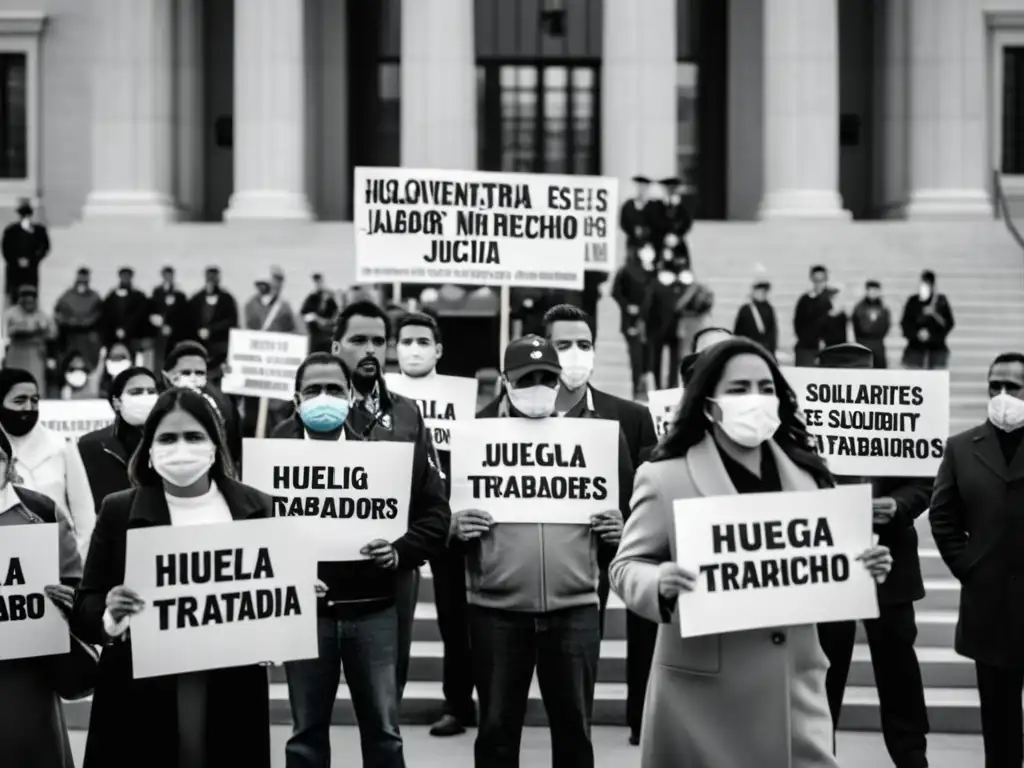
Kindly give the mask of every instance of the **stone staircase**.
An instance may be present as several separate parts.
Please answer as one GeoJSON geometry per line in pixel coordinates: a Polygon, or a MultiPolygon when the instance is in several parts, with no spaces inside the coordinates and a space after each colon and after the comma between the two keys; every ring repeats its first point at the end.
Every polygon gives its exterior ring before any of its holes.
{"type": "MultiPolygon", "coordinates": [[[[1024,256],[999,224],[832,223],[764,224],[699,222],[689,238],[696,271],[716,292],[715,322],[729,327],[755,276],[770,278],[781,332],[780,350],[792,349],[792,307],[806,287],[808,266],[821,262],[831,268],[833,280],[855,303],[867,278],[880,279],[896,325],[890,340],[890,361],[896,366],[902,346],[897,326],[905,297],[916,291],[919,272],[927,267],[937,272],[940,290],[948,295],[958,324],[951,340],[952,429],[959,432],[985,418],[987,365],[999,351],[1024,348],[1024,256]]],[[[83,226],[54,232],[54,254],[44,265],[42,300],[48,308],[81,262],[93,267],[96,287],[105,293],[121,263],[136,267],[139,287],[152,288],[164,263],[175,264],[188,291],[197,289],[205,265],[216,262],[223,268],[225,285],[243,303],[251,293],[251,281],[277,263],[285,268],[290,278],[288,299],[302,301],[311,271],[322,270],[333,287],[345,286],[352,277],[351,224],[327,224],[310,227],[181,226],[167,229],[111,231],[83,226]]],[[[919,647],[933,732],[978,732],[979,724],[973,665],[951,651],[959,590],[935,551],[925,518],[919,522],[922,561],[928,594],[918,605],[919,647]]],[[[410,678],[403,706],[403,723],[431,722],[441,708],[441,647],[429,569],[425,567],[416,618],[410,678]]],[[[625,680],[625,609],[615,594],[610,599],[593,717],[598,724],[624,724],[625,680]]],[[[596,385],[619,396],[629,396],[628,366],[615,303],[608,298],[601,302],[596,385]]],[[[859,636],[842,723],[847,729],[878,730],[877,700],[867,647],[859,636]]],[[[291,723],[283,670],[272,669],[272,720],[279,724],[291,723]]],[[[355,723],[346,688],[341,685],[334,714],[336,724],[355,723]]],[[[79,729],[87,726],[89,701],[67,704],[68,724],[79,729]]],[[[531,692],[527,722],[542,725],[545,717],[536,685],[531,692]]]]}

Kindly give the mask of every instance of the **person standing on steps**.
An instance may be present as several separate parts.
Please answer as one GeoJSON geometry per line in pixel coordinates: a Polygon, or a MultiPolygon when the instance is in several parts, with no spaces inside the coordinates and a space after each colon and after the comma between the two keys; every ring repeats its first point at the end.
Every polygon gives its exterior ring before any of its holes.
{"type": "Polygon", "coordinates": [[[6,265],[6,276],[5,285],[8,303],[13,304],[17,299],[17,290],[24,285],[39,288],[39,266],[51,249],[47,228],[34,220],[34,210],[29,200],[22,198],[16,210],[18,220],[8,225],[4,230],[0,250],[6,265]]]}
{"type": "Polygon", "coordinates": [[[620,228],[626,236],[627,244],[627,252],[632,252],[647,243],[651,242],[657,222],[660,218],[658,207],[649,198],[651,179],[641,175],[635,175],[632,180],[636,186],[636,192],[634,196],[623,203],[620,212],[620,228]]]}
{"type": "Polygon", "coordinates": [[[907,341],[903,357],[903,367],[910,369],[940,370],[948,368],[949,350],[946,342],[955,325],[952,309],[946,296],[935,289],[936,277],[934,272],[926,270],[921,273],[921,282],[918,293],[907,299],[900,326],[907,341]]]}
{"type": "Polygon", "coordinates": [[[208,267],[205,273],[205,285],[203,290],[193,295],[189,302],[189,315],[193,325],[189,338],[201,342],[208,352],[209,358],[209,369],[208,376],[211,382],[217,384],[221,381],[228,352],[230,330],[239,326],[239,315],[237,302],[231,294],[221,288],[221,273],[219,267],[208,267]]]}
{"type": "Polygon", "coordinates": [[[871,350],[873,355],[873,367],[877,369],[887,369],[888,365],[885,341],[891,326],[891,313],[881,296],[881,284],[876,280],[867,280],[864,297],[854,308],[851,320],[855,341],[871,350]]]}
{"type": "Polygon", "coordinates": [[[157,371],[163,368],[165,358],[171,349],[186,338],[188,322],[187,315],[187,297],[175,284],[175,269],[168,265],[161,272],[161,283],[154,290],[150,302],[150,324],[154,330],[153,353],[153,370],[157,371]]]}
{"type": "Polygon", "coordinates": [[[834,292],[829,286],[828,270],[823,265],[815,265],[810,270],[811,290],[801,296],[797,303],[794,314],[794,329],[796,337],[795,356],[794,364],[799,367],[812,367],[816,365],[817,356],[822,347],[830,325],[834,320],[837,310],[833,305],[834,292]]]}
{"type": "Polygon", "coordinates": [[[749,302],[742,305],[737,312],[734,324],[734,335],[748,338],[761,344],[773,357],[777,355],[778,337],[778,329],[776,313],[769,299],[771,285],[767,280],[759,280],[753,285],[749,302]]]}
{"type": "Polygon", "coordinates": [[[612,296],[620,308],[621,317],[620,330],[625,340],[628,353],[634,400],[643,394],[643,382],[648,354],[645,343],[645,324],[641,309],[646,294],[651,282],[655,277],[654,264],[656,255],[653,246],[646,244],[627,255],[626,262],[617,272],[612,285],[612,296]]]}

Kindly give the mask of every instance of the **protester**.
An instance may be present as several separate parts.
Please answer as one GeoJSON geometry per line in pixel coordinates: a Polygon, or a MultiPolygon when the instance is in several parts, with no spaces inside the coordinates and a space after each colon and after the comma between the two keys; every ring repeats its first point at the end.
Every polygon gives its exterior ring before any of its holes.
{"type": "Polygon", "coordinates": [[[153,372],[141,367],[130,367],[120,372],[113,380],[108,398],[115,413],[115,420],[111,426],[85,434],[76,441],[68,443],[66,450],[66,466],[69,509],[73,520],[83,558],[87,555],[90,539],[96,523],[96,515],[104,499],[109,495],[129,488],[128,464],[142,438],[142,427],[157,401],[157,383],[153,372]]]}
{"type": "MultiPolygon", "coordinates": [[[[693,768],[719,768],[723,766],[838,766],[832,755],[831,726],[824,683],[827,666],[813,626],[791,626],[682,639],[676,615],[678,595],[694,590],[697,576],[674,562],[673,500],[755,492],[805,491],[834,485],[827,468],[818,455],[798,413],[796,397],[766,349],[748,339],[736,338],[715,344],[702,353],[673,424],[651,458],[637,473],[630,517],[610,572],[613,587],[630,609],[659,624],[655,666],[649,683],[641,747],[643,768],[678,764],[693,768]]],[[[876,578],[884,578],[893,560],[885,547],[872,547],[858,557],[876,578]]]]}
{"type": "Polygon", "coordinates": [[[748,338],[760,344],[775,358],[778,344],[778,328],[775,310],[768,298],[771,286],[768,280],[759,280],[753,284],[750,300],[738,309],[734,324],[734,335],[748,338]]]}
{"type": "MultiPolygon", "coordinates": [[[[5,766],[31,768],[75,768],[60,696],[55,692],[52,658],[25,658],[0,661],[0,752],[5,766]]],[[[60,584],[45,587],[46,596],[63,612],[69,609],[74,598],[74,589],[82,576],[82,564],[72,529],[66,517],[57,511],[51,499],[21,486],[15,466],[15,453],[5,434],[0,433],[0,527],[41,523],[57,524],[60,584]]]]}
{"type": "Polygon", "coordinates": [[[104,646],[92,707],[83,768],[100,768],[125,763],[127,743],[144,749],[147,768],[212,768],[230,765],[270,768],[269,688],[266,670],[258,664],[147,679],[133,679],[130,619],[146,607],[139,595],[124,582],[127,530],[140,527],[218,524],[272,516],[271,498],[234,480],[235,470],[219,433],[215,415],[202,395],[188,388],[175,388],[161,395],[144,424],[138,446],[127,468],[133,487],[104,499],[74,606],[73,627],[84,641],[104,646]]]}
{"type": "Polygon", "coordinates": [[[834,322],[836,310],[833,304],[834,291],[828,284],[828,270],[823,265],[815,265],[810,269],[811,290],[800,297],[796,305],[794,316],[794,329],[796,337],[795,358],[795,365],[799,367],[814,367],[817,356],[824,343],[825,336],[829,333],[829,325],[834,322]]]}
{"type": "Polygon", "coordinates": [[[318,608],[319,657],[286,664],[294,731],[286,747],[287,768],[302,768],[329,765],[331,719],[342,665],[359,726],[364,764],[389,768],[404,768],[403,746],[398,723],[398,709],[406,672],[398,669],[402,652],[398,603],[400,592],[413,582],[407,575],[444,548],[451,519],[442,481],[430,462],[427,437],[416,404],[387,391],[380,377],[379,355],[389,331],[378,307],[356,303],[340,315],[336,332],[339,357],[317,352],[306,358],[296,375],[296,416],[280,425],[272,437],[284,439],[395,441],[415,443],[408,532],[392,543],[379,539],[368,543],[362,550],[368,561],[318,563],[318,576],[327,591],[318,608]],[[367,397],[376,398],[375,412],[368,411],[367,397]],[[354,370],[366,377],[359,383],[354,370]],[[361,399],[356,399],[359,386],[363,388],[361,399]]]}
{"type": "Polygon", "coordinates": [[[61,295],[55,306],[54,319],[58,334],[58,355],[63,356],[76,351],[84,357],[89,371],[93,370],[98,366],[101,346],[100,327],[103,314],[103,301],[99,294],[90,287],[90,269],[83,267],[77,270],[75,284],[61,295]]]}
{"type": "Polygon", "coordinates": [[[686,290],[680,279],[681,273],[688,268],[688,259],[682,258],[658,265],[655,279],[650,282],[641,307],[641,312],[646,334],[648,355],[647,370],[653,376],[653,389],[661,389],[665,380],[663,373],[663,360],[667,348],[669,369],[667,379],[667,388],[678,386],[678,368],[683,346],[677,334],[679,330],[675,308],[677,302],[686,290]]]}
{"type": "Polygon", "coordinates": [[[12,304],[17,300],[17,290],[24,285],[39,288],[39,265],[51,250],[47,229],[44,225],[35,222],[33,206],[27,199],[22,199],[16,210],[19,220],[8,225],[4,230],[0,247],[6,266],[6,274],[5,283],[8,302],[12,304]]]}
{"type": "Polygon", "coordinates": [[[173,267],[167,266],[161,272],[161,283],[154,290],[150,303],[150,323],[155,332],[153,347],[153,370],[162,370],[167,353],[187,337],[189,322],[186,295],[175,285],[175,272],[173,267]]]}
{"type": "Polygon", "coordinates": [[[678,177],[668,177],[657,182],[664,190],[664,201],[653,209],[657,212],[657,219],[654,223],[654,233],[652,239],[664,247],[672,248],[675,254],[690,256],[685,239],[693,224],[693,219],[683,199],[684,182],[678,177]]]}
{"type": "Polygon", "coordinates": [[[221,289],[221,273],[218,267],[208,267],[205,273],[205,285],[203,290],[193,296],[189,302],[189,315],[194,325],[194,332],[191,337],[201,342],[208,351],[210,367],[208,377],[215,383],[220,382],[228,353],[230,330],[239,327],[239,316],[237,302],[230,293],[221,289]]]}
{"type": "Polygon", "coordinates": [[[59,389],[58,398],[62,400],[91,400],[99,397],[99,370],[91,371],[88,362],[80,352],[73,351],[68,353],[61,365],[61,379],[62,383],[59,389]]]}
{"type": "Polygon", "coordinates": [[[655,277],[654,269],[655,253],[653,246],[644,245],[627,255],[625,263],[618,271],[613,282],[612,297],[620,307],[621,315],[620,330],[625,339],[628,351],[632,385],[634,399],[643,393],[643,381],[648,354],[645,348],[645,327],[641,309],[646,294],[652,281],[655,277]]]}
{"type": "Polygon", "coordinates": [[[99,380],[99,390],[101,397],[108,398],[113,380],[122,372],[138,362],[136,356],[126,342],[114,342],[111,346],[101,351],[102,368],[99,380]]]}
{"type": "Polygon", "coordinates": [[[636,186],[636,193],[634,197],[627,200],[623,203],[620,213],[620,228],[627,237],[627,250],[634,250],[649,242],[652,236],[658,216],[657,211],[652,210],[649,199],[650,179],[641,175],[636,175],[632,179],[636,186]]]}
{"type": "Polygon", "coordinates": [[[877,369],[888,369],[885,341],[891,326],[891,314],[881,297],[881,284],[876,280],[868,280],[865,285],[865,296],[854,308],[851,321],[855,341],[871,350],[873,357],[873,367],[877,369]]]}
{"type": "Polygon", "coordinates": [[[339,309],[338,304],[332,292],[326,287],[321,273],[314,273],[312,277],[314,288],[304,301],[300,310],[300,315],[305,323],[309,337],[309,352],[329,352],[331,347],[331,334],[339,309]]]}
{"type": "Polygon", "coordinates": [[[48,362],[52,342],[56,337],[56,329],[51,319],[38,308],[36,287],[26,285],[19,288],[17,292],[17,304],[7,309],[4,319],[4,325],[8,342],[3,362],[5,367],[16,368],[28,371],[39,385],[45,387],[47,379],[48,362]]]}
{"type": "Polygon", "coordinates": [[[925,270],[922,274],[918,293],[910,297],[905,304],[901,324],[902,331],[907,341],[903,356],[903,367],[910,369],[944,369],[948,368],[949,350],[946,342],[955,325],[952,309],[946,296],[935,291],[936,277],[933,271],[925,270]]]}
{"type": "Polygon", "coordinates": [[[104,299],[103,314],[101,323],[103,344],[108,348],[116,342],[122,342],[128,346],[134,356],[143,348],[143,342],[151,337],[152,329],[149,323],[149,300],[144,294],[133,286],[134,269],[124,266],[118,271],[119,285],[104,299]]]}
{"type": "Polygon", "coordinates": [[[988,421],[949,438],[934,485],[929,514],[934,541],[951,574],[960,582],[959,617],[956,630],[955,651],[975,662],[986,766],[1016,766],[1022,762],[1022,730],[1021,690],[1024,683],[1024,608],[1019,600],[1024,548],[1024,526],[1018,512],[1024,505],[1024,487],[1019,482],[1024,473],[1024,355],[1015,351],[997,355],[988,372],[988,421]]]}
{"type": "MultiPolygon", "coordinates": [[[[625,438],[619,429],[619,507],[592,516],[591,525],[495,524],[486,510],[461,510],[456,513],[455,533],[467,546],[467,572],[471,643],[480,707],[480,725],[475,746],[475,765],[479,768],[514,768],[520,764],[520,744],[532,676],[537,674],[551,732],[552,764],[556,768],[594,768],[594,756],[590,732],[596,674],[600,652],[599,563],[618,543],[633,470],[625,438]],[[557,557],[558,567],[549,565],[557,557]]],[[[555,416],[562,369],[554,346],[539,336],[527,336],[509,342],[503,360],[504,395],[478,413],[478,418],[546,418],[555,416]]],[[[595,418],[592,411],[579,414],[584,418],[595,418]]]]}
{"type": "MultiPolygon", "coordinates": [[[[245,306],[245,327],[249,330],[284,333],[297,333],[298,327],[290,304],[281,294],[283,283],[283,273],[276,268],[272,271],[270,280],[259,279],[255,282],[256,294],[245,306]]],[[[243,414],[242,425],[243,435],[247,437],[257,436],[262,437],[272,432],[275,427],[290,416],[293,409],[290,402],[282,400],[268,400],[267,404],[266,431],[265,435],[256,435],[258,424],[260,399],[253,397],[241,397],[243,414]]]]}
{"type": "MultiPolygon", "coordinates": [[[[931,485],[929,479],[890,477],[837,477],[837,484],[871,484],[873,497],[874,529],[880,544],[889,548],[893,558],[893,567],[885,582],[878,586],[879,617],[864,622],[879,700],[883,736],[893,763],[901,768],[927,768],[926,741],[929,725],[920,665],[914,645],[917,631],[914,603],[925,596],[919,557],[915,521],[928,507],[931,485]]],[[[856,637],[856,621],[818,624],[820,644],[829,660],[826,687],[834,728],[838,727],[856,637]]],[[[819,367],[856,370],[874,368],[874,352],[865,346],[849,343],[825,348],[819,355],[819,367]]]]}

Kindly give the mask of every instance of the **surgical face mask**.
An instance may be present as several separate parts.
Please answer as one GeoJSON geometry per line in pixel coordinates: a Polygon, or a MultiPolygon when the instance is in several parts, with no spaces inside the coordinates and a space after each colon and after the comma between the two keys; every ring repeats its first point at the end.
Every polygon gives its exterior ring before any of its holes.
{"type": "Polygon", "coordinates": [[[757,447],[773,436],[780,426],[779,412],[779,401],[776,395],[755,394],[725,395],[713,400],[718,406],[721,412],[720,426],[725,434],[734,442],[744,447],[751,448],[757,447]]]}
{"type": "Polygon", "coordinates": [[[557,395],[557,388],[539,385],[517,389],[508,388],[508,394],[511,405],[520,413],[527,418],[542,418],[550,416],[554,412],[557,395]]]}
{"type": "Polygon", "coordinates": [[[993,426],[1005,432],[1011,432],[1024,426],[1024,401],[1006,393],[1002,392],[990,398],[988,405],[988,417],[993,426]]]}
{"type": "Polygon", "coordinates": [[[194,389],[199,390],[203,389],[207,384],[207,377],[202,375],[182,375],[176,376],[173,380],[174,386],[194,389]]]}
{"type": "Polygon", "coordinates": [[[170,444],[152,444],[150,451],[150,459],[153,469],[170,485],[181,488],[189,487],[202,478],[213,466],[216,450],[212,442],[205,440],[201,442],[190,443],[181,441],[170,444]]]}
{"type": "Polygon", "coordinates": [[[639,249],[638,256],[640,261],[643,266],[648,267],[654,263],[655,257],[654,249],[649,247],[646,247],[639,249]]]}
{"type": "Polygon", "coordinates": [[[400,370],[403,374],[415,376],[422,376],[434,371],[436,357],[432,347],[426,347],[415,344],[398,344],[396,350],[400,370]]]}
{"type": "Polygon", "coordinates": [[[123,360],[108,360],[105,364],[106,372],[109,374],[111,378],[115,378],[121,373],[131,367],[131,361],[127,359],[123,360]]]}
{"type": "Polygon", "coordinates": [[[129,425],[136,427],[143,425],[155,405],[158,398],[156,394],[141,394],[139,395],[124,395],[120,400],[121,404],[120,415],[129,425]]]}
{"type": "Polygon", "coordinates": [[[350,407],[349,400],[326,394],[322,394],[300,403],[299,414],[303,423],[310,431],[320,433],[329,433],[339,430],[344,424],[347,419],[350,407]]]}
{"type": "Polygon", "coordinates": [[[658,273],[657,278],[660,284],[667,286],[671,285],[678,280],[678,276],[670,270],[663,270],[658,273]]]}
{"type": "Polygon", "coordinates": [[[930,285],[926,284],[922,284],[919,289],[919,297],[921,301],[925,302],[929,301],[932,295],[932,289],[930,285]]]}
{"type": "Polygon", "coordinates": [[[558,351],[559,360],[562,368],[561,375],[561,380],[568,389],[576,390],[586,384],[593,372],[595,360],[595,349],[582,349],[575,345],[567,349],[558,351]]]}
{"type": "Polygon", "coordinates": [[[694,276],[692,272],[688,270],[683,270],[679,275],[679,282],[684,285],[691,285],[694,281],[694,276]]]}
{"type": "Polygon", "coordinates": [[[65,378],[67,385],[74,389],[80,389],[84,387],[88,380],[88,375],[85,370],[77,369],[68,371],[65,378]]]}

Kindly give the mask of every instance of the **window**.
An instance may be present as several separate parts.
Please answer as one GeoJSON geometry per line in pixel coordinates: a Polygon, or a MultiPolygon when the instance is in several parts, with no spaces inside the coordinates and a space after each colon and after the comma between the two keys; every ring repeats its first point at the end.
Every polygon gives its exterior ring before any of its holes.
{"type": "Polygon", "coordinates": [[[39,195],[39,97],[38,60],[39,38],[45,22],[45,14],[30,12],[0,12],[0,208],[13,207],[19,198],[37,199],[39,195]]]}
{"type": "Polygon", "coordinates": [[[1003,82],[1002,95],[1002,123],[1001,172],[1007,175],[1024,175],[1024,45],[1019,46],[1007,46],[1003,48],[1002,65],[1003,82]]]}
{"type": "Polygon", "coordinates": [[[687,186],[694,187],[696,183],[698,144],[698,66],[691,62],[678,62],[676,70],[677,109],[676,174],[687,186]]]}
{"type": "Polygon", "coordinates": [[[378,64],[378,108],[377,139],[375,143],[375,166],[400,166],[400,63],[396,61],[385,61],[378,64]]]}
{"type": "Polygon", "coordinates": [[[27,66],[27,55],[23,53],[0,53],[0,179],[26,179],[28,175],[27,66]]]}

